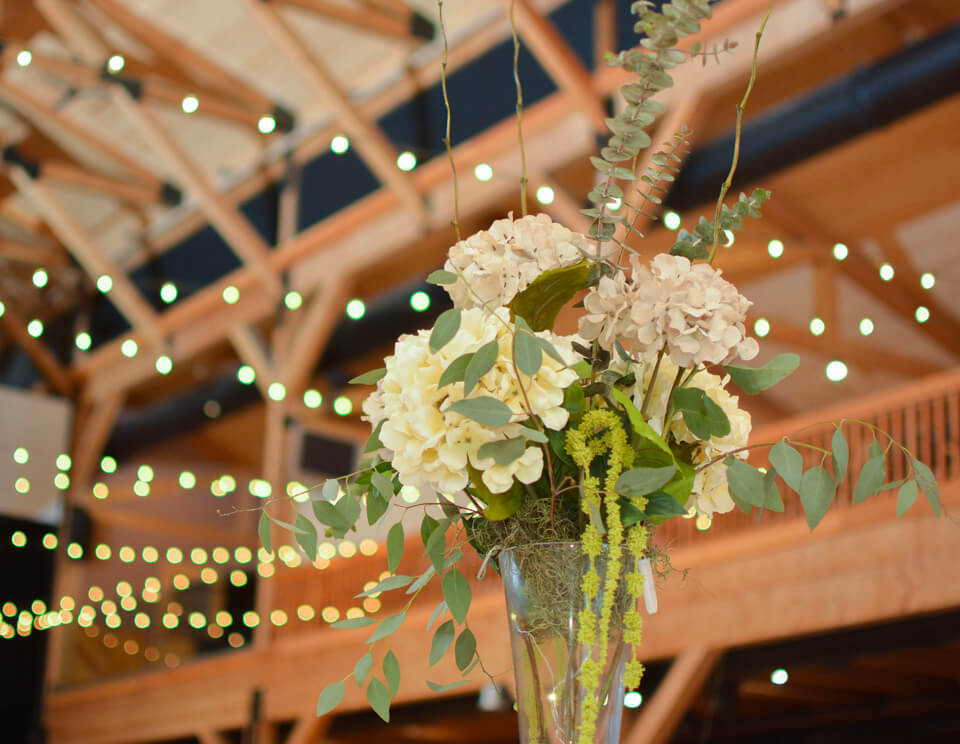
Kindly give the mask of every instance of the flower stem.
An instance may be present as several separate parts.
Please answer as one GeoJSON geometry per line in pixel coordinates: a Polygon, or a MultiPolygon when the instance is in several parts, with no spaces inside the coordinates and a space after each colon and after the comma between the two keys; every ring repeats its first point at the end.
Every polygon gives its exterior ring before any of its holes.
{"type": "Polygon", "coordinates": [[[439,23],[443,44],[443,51],[441,65],[441,80],[442,92],[446,113],[446,128],[443,140],[451,167],[454,196],[454,215],[452,223],[457,240],[461,240],[459,213],[459,194],[457,173],[452,151],[451,140],[451,109],[448,95],[446,71],[448,60],[448,43],[443,15],[443,1],[438,0],[439,23]]]}
{"type": "Polygon", "coordinates": [[[522,87],[519,75],[518,66],[520,47],[514,13],[515,1],[511,0],[509,15],[514,49],[513,64],[513,73],[517,96],[516,108],[518,136],[521,165],[520,193],[521,201],[521,216],[527,216],[527,172],[522,118],[523,106],[523,100],[522,87]]]}

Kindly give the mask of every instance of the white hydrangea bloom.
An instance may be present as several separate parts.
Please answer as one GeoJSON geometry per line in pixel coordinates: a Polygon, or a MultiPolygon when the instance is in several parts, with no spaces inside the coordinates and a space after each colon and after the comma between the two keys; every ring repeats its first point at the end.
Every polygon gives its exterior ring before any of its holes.
{"type": "Polygon", "coordinates": [[[547,270],[574,265],[584,260],[584,252],[588,251],[587,238],[555,222],[546,214],[530,215],[514,221],[512,214],[508,218],[495,221],[488,230],[478,232],[452,246],[444,268],[449,271],[462,274],[455,284],[444,285],[456,307],[479,307],[485,303],[492,308],[506,305],[540,275],[547,270]]]}
{"type": "MultiPolygon", "coordinates": [[[[494,311],[499,320],[490,317],[477,307],[462,312],[460,327],[453,339],[435,354],[429,350],[430,331],[423,330],[414,335],[404,335],[397,341],[394,354],[385,358],[386,373],[364,404],[364,411],[374,428],[383,420],[380,439],[402,484],[416,486],[430,485],[442,492],[457,492],[468,485],[467,463],[481,472],[484,484],[492,493],[503,493],[512,486],[514,478],[524,483],[534,483],[543,473],[543,454],[540,446],[528,446],[520,458],[502,467],[491,458],[480,458],[477,451],[487,442],[520,436],[520,422],[526,419],[524,396],[513,368],[509,311],[502,307],[494,311]],[[496,428],[487,427],[447,409],[465,396],[463,382],[437,387],[441,376],[452,361],[494,340],[499,344],[498,360],[471,392],[469,397],[490,396],[506,404],[515,414],[510,424],[496,428]]],[[[576,373],[544,353],[541,369],[531,378],[520,373],[531,411],[550,429],[561,430],[570,416],[563,406],[564,390],[578,378],[576,373]]],[[[536,334],[549,340],[568,364],[581,359],[571,348],[571,339],[544,332],[536,334]]]]}
{"type": "MultiPolygon", "coordinates": [[[[678,442],[694,444],[693,464],[695,468],[731,453],[741,459],[747,458],[747,452],[733,452],[746,446],[751,432],[751,417],[749,412],[739,407],[738,397],[730,394],[725,387],[729,379],[703,371],[695,374],[687,385],[694,388],[701,388],[724,411],[730,423],[731,433],[721,438],[713,437],[707,442],[700,441],[687,427],[680,412],[674,412],[668,430],[678,442]]],[[[686,507],[696,507],[697,513],[708,514],[729,512],[735,506],[728,489],[727,470],[721,461],[696,473],[692,491],[686,507]]],[[[651,396],[646,413],[647,421],[659,433],[663,434],[668,396],[677,372],[677,366],[667,358],[663,358],[651,391],[651,396]]],[[[638,379],[634,391],[634,403],[640,408],[652,375],[654,363],[633,367],[638,379]]]]}
{"type": "Polygon", "coordinates": [[[618,338],[639,357],[652,360],[662,348],[676,365],[687,368],[705,364],[725,364],[737,359],[750,360],[760,351],[756,340],[747,337],[745,327],[746,312],[752,303],[739,293],[734,285],[722,278],[720,271],[705,263],[692,264],[686,257],[660,254],[653,259],[649,268],[640,264],[636,257],[631,258],[633,273],[629,281],[624,278],[612,279],[591,289],[584,301],[587,314],[580,320],[580,333],[609,350],[618,338]]]}

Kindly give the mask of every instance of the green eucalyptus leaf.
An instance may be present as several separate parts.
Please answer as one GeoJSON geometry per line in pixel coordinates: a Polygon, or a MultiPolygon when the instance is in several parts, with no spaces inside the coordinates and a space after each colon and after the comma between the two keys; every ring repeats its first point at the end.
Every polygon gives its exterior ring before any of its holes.
{"type": "Polygon", "coordinates": [[[440,684],[427,680],[426,683],[431,690],[436,693],[443,693],[459,687],[465,684],[467,680],[461,680],[448,684],[440,684]]]}
{"type": "Polygon", "coordinates": [[[803,456],[788,442],[781,440],[770,449],[769,459],[771,463],[787,485],[794,491],[799,493],[803,467],[803,456]]]}
{"type": "Polygon", "coordinates": [[[380,368],[378,369],[372,370],[355,377],[349,380],[349,384],[366,385],[374,385],[386,375],[386,368],[380,368]]]}
{"type": "Polygon", "coordinates": [[[390,693],[386,685],[374,676],[367,687],[366,694],[367,699],[375,713],[385,722],[389,723],[390,717],[390,693]]]}
{"type": "Polygon", "coordinates": [[[384,498],[388,500],[392,498],[395,494],[393,480],[380,472],[373,472],[371,479],[371,483],[384,498]]]}
{"type": "Polygon", "coordinates": [[[339,485],[337,479],[328,479],[324,484],[321,491],[321,497],[326,501],[332,502],[337,499],[339,492],[339,485]]]}
{"type": "Polygon", "coordinates": [[[474,353],[467,353],[458,357],[449,364],[442,374],[438,383],[438,387],[442,387],[455,382],[463,381],[468,366],[473,358],[474,353]]]}
{"type": "Polygon", "coordinates": [[[658,490],[672,479],[677,471],[675,464],[666,467],[654,468],[642,468],[627,471],[621,474],[616,483],[615,490],[621,495],[628,498],[635,498],[648,495],[658,490]]]}
{"type": "Polygon", "coordinates": [[[453,620],[448,620],[439,626],[435,632],[432,640],[429,661],[430,666],[436,665],[444,655],[454,640],[455,634],[455,626],[453,620]]]}
{"type": "MultiPolygon", "coordinates": [[[[433,623],[444,616],[448,610],[446,602],[441,600],[437,605],[431,615],[425,629],[430,630],[433,625],[433,623]]],[[[433,570],[432,565],[430,570],[433,570]]]]}
{"type": "Polygon", "coordinates": [[[428,514],[424,513],[421,521],[420,530],[421,539],[425,547],[434,531],[436,529],[440,526],[440,522],[432,517],[428,514]]]}
{"type": "Polygon", "coordinates": [[[532,377],[538,373],[542,365],[543,359],[543,350],[537,341],[537,338],[527,331],[517,331],[514,336],[513,347],[514,359],[520,372],[532,377]]]}
{"type": "Polygon", "coordinates": [[[756,394],[773,386],[781,381],[795,371],[799,365],[799,356],[795,354],[779,354],[760,368],[752,368],[741,366],[729,365],[725,368],[736,385],[747,394],[756,394]]]}
{"type": "Polygon", "coordinates": [[[941,507],[939,490],[937,482],[932,472],[928,466],[919,460],[913,459],[912,461],[913,473],[919,487],[925,494],[935,514],[939,516],[941,511],[941,507]]]}
{"type": "Polygon", "coordinates": [[[354,668],[354,677],[358,686],[362,687],[365,680],[373,665],[373,658],[372,653],[368,652],[358,660],[354,668]]]}
{"type": "Polygon", "coordinates": [[[443,577],[441,584],[444,598],[449,608],[451,613],[458,623],[463,623],[470,605],[472,597],[472,591],[469,583],[462,573],[456,568],[451,568],[443,577]]]}
{"type": "Polygon", "coordinates": [[[806,471],[801,478],[800,499],[805,512],[808,524],[812,530],[818,525],[834,500],[836,486],[830,474],[821,466],[816,466],[806,471]]]}
{"type": "Polygon", "coordinates": [[[443,269],[439,269],[430,273],[427,277],[426,282],[437,285],[446,285],[456,283],[458,276],[454,273],[443,269]]]}
{"type": "Polygon", "coordinates": [[[401,627],[405,619],[405,612],[401,612],[388,617],[381,622],[377,628],[366,641],[368,643],[373,643],[391,635],[401,627]]]}
{"type": "Polygon", "coordinates": [[[364,617],[351,618],[345,619],[331,624],[331,627],[339,629],[353,629],[365,627],[373,624],[377,622],[377,620],[368,616],[362,616],[364,617]]]}
{"type": "Polygon", "coordinates": [[[626,393],[619,389],[613,388],[612,393],[615,400],[623,406],[627,413],[634,431],[644,439],[652,443],[657,447],[672,456],[672,452],[669,447],[659,434],[644,420],[639,410],[626,393]]]}
{"type": "Polygon", "coordinates": [[[774,469],[770,469],[764,476],[764,501],[763,508],[776,512],[783,512],[785,508],[776,480],[778,472],[774,469]]]}
{"type": "Polygon", "coordinates": [[[493,340],[484,345],[474,353],[466,368],[464,375],[464,397],[469,394],[484,375],[491,370],[496,363],[499,355],[499,344],[497,340],[493,340]]]}
{"type": "Polygon", "coordinates": [[[383,448],[383,445],[380,439],[380,433],[386,420],[387,419],[382,419],[377,425],[368,438],[364,447],[363,453],[368,454],[383,448]]]}
{"type": "Polygon", "coordinates": [[[376,491],[370,491],[366,497],[366,513],[369,526],[377,524],[380,519],[387,511],[389,507],[389,500],[376,491]]]}
{"type": "Polygon", "coordinates": [[[832,437],[831,445],[834,476],[834,480],[838,484],[843,481],[846,477],[849,460],[849,448],[841,426],[838,426],[832,437]]]}
{"type": "Polygon", "coordinates": [[[496,428],[504,426],[509,423],[513,413],[504,403],[490,396],[481,396],[458,401],[452,404],[447,410],[462,415],[490,428],[496,428]]]}
{"type": "Polygon", "coordinates": [[[549,443],[549,440],[546,434],[539,430],[524,426],[520,426],[521,435],[528,440],[543,444],[549,443]]]}
{"type": "Polygon", "coordinates": [[[465,671],[470,665],[473,660],[476,653],[476,639],[468,627],[461,632],[456,641],[454,653],[457,666],[461,671],[465,671]]]}
{"type": "Polygon", "coordinates": [[[896,511],[898,517],[901,517],[915,502],[918,496],[918,486],[916,480],[909,480],[900,487],[897,498],[896,511]]]}
{"type": "Polygon", "coordinates": [[[385,655],[382,663],[382,667],[386,681],[390,691],[391,696],[396,696],[399,688],[401,677],[401,669],[397,658],[391,649],[385,655]]]}
{"type": "Polygon", "coordinates": [[[562,365],[566,365],[567,363],[550,341],[535,335],[534,338],[543,351],[549,356],[562,365]]]}
{"type": "Polygon", "coordinates": [[[318,538],[316,529],[313,523],[302,514],[298,514],[296,518],[295,528],[296,540],[308,557],[311,562],[317,559],[317,544],[318,538]]]}
{"type": "Polygon", "coordinates": [[[398,522],[389,529],[386,542],[388,569],[392,574],[396,571],[403,557],[405,546],[405,537],[402,523],[398,522]]]}
{"type": "Polygon", "coordinates": [[[576,293],[587,285],[590,272],[589,263],[585,261],[575,265],[547,270],[540,275],[524,290],[515,296],[509,305],[513,316],[523,318],[534,331],[551,330],[559,311],[573,298],[576,293]]]}
{"type": "Polygon", "coordinates": [[[446,552],[446,530],[450,520],[444,520],[439,527],[432,532],[427,541],[425,547],[425,551],[433,566],[438,571],[442,571],[446,566],[445,554],[446,552]]]}
{"type": "Polygon", "coordinates": [[[271,533],[272,527],[270,519],[266,511],[262,511],[258,524],[258,533],[262,546],[268,553],[272,551],[272,535],[271,533]]]}
{"type": "Polygon", "coordinates": [[[885,458],[882,453],[878,456],[872,456],[863,466],[860,471],[854,491],[853,503],[856,504],[879,492],[885,480],[886,474],[885,458]]]}
{"type": "Polygon", "coordinates": [[[408,595],[414,594],[427,584],[436,573],[434,568],[431,564],[420,576],[415,582],[408,587],[405,593],[408,595]]]}
{"type": "Polygon", "coordinates": [[[407,586],[413,581],[413,577],[405,575],[394,575],[385,578],[375,586],[356,595],[355,598],[366,597],[407,586]]]}
{"type": "Polygon", "coordinates": [[[460,326],[461,312],[458,308],[453,308],[442,312],[436,321],[429,340],[429,347],[431,352],[435,353],[444,347],[456,334],[460,326]]]}
{"type": "Polygon", "coordinates": [[[331,684],[324,688],[318,698],[316,710],[316,716],[320,717],[325,715],[337,707],[343,701],[345,694],[345,685],[343,680],[331,684]]]}
{"type": "Polygon", "coordinates": [[[724,462],[727,468],[727,476],[731,495],[740,501],[751,506],[761,507],[765,504],[764,474],[749,464],[732,456],[728,456],[724,462]]]}
{"type": "Polygon", "coordinates": [[[527,441],[523,436],[513,438],[493,441],[484,444],[478,450],[476,455],[480,458],[493,458],[497,465],[502,466],[508,465],[519,458],[525,453],[527,446],[527,441]]]}

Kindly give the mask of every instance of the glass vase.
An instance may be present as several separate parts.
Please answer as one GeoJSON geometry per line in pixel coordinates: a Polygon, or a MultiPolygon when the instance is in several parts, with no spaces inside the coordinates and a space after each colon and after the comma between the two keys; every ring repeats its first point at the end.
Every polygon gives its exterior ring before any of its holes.
{"type": "Polygon", "coordinates": [[[509,549],[500,553],[499,562],[505,590],[515,674],[520,744],[567,744],[580,741],[584,697],[592,696],[596,701],[597,711],[595,731],[586,741],[610,744],[619,743],[623,704],[622,683],[625,659],[625,645],[622,639],[622,620],[629,597],[623,586],[623,570],[631,556],[624,552],[604,653],[598,638],[588,645],[578,639],[581,610],[589,607],[595,617],[599,617],[608,565],[607,547],[595,563],[601,581],[597,597],[586,599],[580,584],[591,566],[579,543],[541,543],[509,549]],[[600,663],[600,681],[597,690],[588,690],[581,684],[580,670],[590,658],[600,663]]]}

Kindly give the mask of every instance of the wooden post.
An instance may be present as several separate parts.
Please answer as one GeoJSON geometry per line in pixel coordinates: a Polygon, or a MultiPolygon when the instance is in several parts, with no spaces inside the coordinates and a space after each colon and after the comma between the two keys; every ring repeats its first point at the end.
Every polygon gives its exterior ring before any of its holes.
{"type": "Polygon", "coordinates": [[[0,325],[14,343],[21,347],[28,356],[51,389],[64,396],[70,396],[73,387],[70,375],[53,354],[42,341],[31,336],[27,331],[27,324],[25,320],[19,317],[11,303],[0,294],[0,304],[4,309],[0,317],[0,325]]]}

